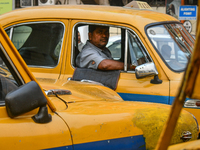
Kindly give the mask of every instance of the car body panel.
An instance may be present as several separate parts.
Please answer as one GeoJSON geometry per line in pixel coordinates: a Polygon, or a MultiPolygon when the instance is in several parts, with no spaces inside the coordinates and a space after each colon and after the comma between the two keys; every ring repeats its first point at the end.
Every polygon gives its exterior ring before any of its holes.
{"type": "Polygon", "coordinates": [[[67,102],[77,102],[94,100],[111,101],[123,101],[122,99],[117,93],[110,89],[106,87],[99,85],[81,82],[74,81],[68,80],[58,80],[58,81],[54,83],[46,82],[42,82],[39,80],[38,80],[42,86],[45,91],[56,89],[61,89],[68,90],[73,94],[69,94],[59,95],[59,97],[63,99],[67,102]]]}
{"type": "Polygon", "coordinates": [[[169,98],[169,91],[165,90],[169,88],[169,84],[168,80],[163,80],[163,83],[157,85],[149,84],[149,82],[151,79],[151,77],[147,77],[143,79],[137,80],[134,74],[122,73],[120,75],[119,83],[118,81],[118,86],[116,90],[123,99],[126,100],[133,101],[137,99],[137,101],[144,101],[144,96],[148,97],[147,101],[148,102],[154,102],[168,104],[169,98]],[[144,89],[149,91],[147,92],[150,94],[146,95],[148,94],[144,91],[144,89]],[[134,91],[134,95],[133,93],[132,91],[134,91]],[[133,80],[130,80],[131,79],[133,80]],[[135,86],[132,86],[133,85],[135,86]],[[163,96],[164,95],[166,96],[163,96]]]}
{"type": "Polygon", "coordinates": [[[37,113],[38,109],[30,113],[21,116],[14,119],[10,119],[6,112],[5,107],[1,107],[0,110],[1,114],[0,121],[0,126],[2,130],[0,140],[2,141],[1,144],[1,149],[43,149],[51,147],[57,147],[62,146],[64,145],[70,149],[72,149],[72,142],[70,133],[68,128],[65,123],[60,117],[53,113],[51,113],[52,117],[52,122],[47,124],[36,124],[31,118],[33,115],[37,113]]]}
{"type": "Polygon", "coordinates": [[[190,150],[188,149],[196,150],[200,149],[200,140],[196,140],[194,141],[181,144],[177,144],[173,146],[171,146],[167,149],[170,150],[175,150],[179,149],[182,150],[180,149],[190,150]]]}
{"type": "MultiPolygon", "coordinates": [[[[145,141],[146,145],[146,149],[153,149],[157,143],[159,135],[165,122],[165,119],[169,114],[168,108],[170,107],[166,105],[160,106],[159,104],[145,103],[146,107],[143,103],[139,103],[125,102],[127,101],[122,102],[98,101],[92,101],[85,103],[84,101],[80,103],[73,102],[69,104],[67,109],[63,112],[59,112],[59,115],[67,121],[72,133],[73,141],[74,144],[84,144],[88,143],[89,147],[93,147],[94,141],[98,146],[99,142],[96,141],[104,141],[110,142],[111,145],[113,141],[118,139],[119,146],[123,144],[124,137],[130,140],[136,140],[141,143],[145,141]],[[158,123],[161,128],[157,127],[158,123]],[[156,113],[159,109],[159,114],[156,113]],[[143,139],[141,136],[143,132],[143,139]],[[67,111],[69,113],[63,113],[67,111]],[[154,115],[154,118],[150,117],[154,115]],[[154,138],[151,136],[154,135],[154,138]]],[[[191,115],[185,111],[181,114],[184,115],[179,119],[179,123],[189,126],[184,123],[185,119],[188,120],[187,124],[190,124],[190,130],[195,130],[196,128],[195,122],[189,122],[191,115]],[[183,116],[184,120],[181,119],[183,116]]],[[[181,142],[180,135],[183,130],[179,127],[177,127],[171,144],[181,142]]],[[[195,140],[198,135],[193,133],[193,137],[195,140]]],[[[130,143],[127,144],[130,145],[130,143]]]]}
{"type": "MultiPolygon", "coordinates": [[[[141,148],[145,147],[151,149],[156,145],[158,138],[156,135],[160,133],[165,122],[164,120],[168,115],[170,106],[166,105],[157,104],[151,103],[140,103],[124,101],[112,90],[106,87],[94,84],[85,83],[73,81],[59,80],[59,82],[53,84],[39,81],[45,90],[49,90],[53,87],[57,89],[66,89],[71,91],[72,95],[59,95],[60,98],[68,103],[67,106],[61,106],[60,103],[61,103],[57,98],[49,97],[57,109],[59,115],[67,122],[72,134],[73,139],[74,147],[82,147],[89,146],[88,150],[96,145],[101,148],[104,148],[108,143],[108,147],[122,146],[125,140],[128,147],[131,147],[131,143],[136,140],[138,142],[142,145],[146,142],[146,146],[142,146],[141,148]],[[90,95],[84,93],[86,89],[90,95]],[[151,139],[153,134],[155,138],[151,139]],[[158,123],[161,128],[157,127],[158,123]],[[151,116],[155,116],[153,120],[151,116]],[[114,95],[115,99],[112,99],[114,95]]],[[[189,126],[191,131],[196,130],[196,124],[194,119],[192,123],[190,120],[191,115],[184,110],[182,116],[179,121],[183,126],[189,126]],[[186,125],[184,120],[188,120],[186,125]]],[[[176,128],[176,133],[173,138],[172,143],[177,143],[181,142],[180,135],[184,130],[185,127],[180,127],[180,126],[176,128]]],[[[197,133],[193,133],[193,139],[199,135],[197,133]]],[[[140,147],[136,147],[137,150],[140,147]]]]}

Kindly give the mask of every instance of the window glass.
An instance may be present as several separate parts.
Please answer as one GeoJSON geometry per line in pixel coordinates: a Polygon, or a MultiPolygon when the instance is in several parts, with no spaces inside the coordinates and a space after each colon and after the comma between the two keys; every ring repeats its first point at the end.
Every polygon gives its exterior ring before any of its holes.
{"type": "Polygon", "coordinates": [[[151,61],[148,56],[146,52],[141,44],[139,40],[133,33],[129,32],[128,33],[128,45],[130,56],[131,64],[137,66],[151,61]]]}
{"type": "MultiPolygon", "coordinates": [[[[27,65],[42,66],[46,66],[53,67],[57,65],[59,58],[64,30],[64,26],[60,23],[35,23],[31,24],[26,24],[17,26],[13,28],[13,32],[12,37],[11,39],[17,49],[27,64],[27,65]]],[[[7,33],[9,33],[7,29],[7,33]]]]}
{"type": "Polygon", "coordinates": [[[13,31],[12,40],[13,43],[17,49],[20,49],[25,42],[28,38],[30,35],[32,31],[32,28],[28,26],[18,26],[20,27],[15,27],[13,31]]]}
{"type": "Polygon", "coordinates": [[[7,34],[10,38],[10,29],[9,29],[7,30],[6,31],[7,34]]]}
{"type": "Polygon", "coordinates": [[[121,53],[121,29],[116,27],[110,27],[110,35],[109,40],[107,46],[107,47],[111,52],[112,56],[114,60],[120,60],[121,56],[122,58],[121,53]]]}
{"type": "Polygon", "coordinates": [[[159,25],[151,27],[147,29],[147,33],[154,46],[157,50],[157,51],[160,55],[169,68],[175,71],[183,71],[186,67],[189,58],[191,54],[192,50],[194,46],[194,40],[188,33],[181,24],[165,24],[163,25],[159,25]]]}

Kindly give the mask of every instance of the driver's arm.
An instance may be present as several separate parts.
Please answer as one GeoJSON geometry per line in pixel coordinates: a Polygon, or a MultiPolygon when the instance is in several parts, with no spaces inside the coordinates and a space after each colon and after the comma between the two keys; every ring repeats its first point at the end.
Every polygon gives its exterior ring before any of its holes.
{"type": "MultiPolygon", "coordinates": [[[[98,68],[100,70],[124,70],[124,64],[125,63],[121,62],[115,60],[105,59],[103,60],[99,63],[98,68]]],[[[130,68],[134,70],[135,68],[135,66],[131,65],[130,64],[130,68]]]]}

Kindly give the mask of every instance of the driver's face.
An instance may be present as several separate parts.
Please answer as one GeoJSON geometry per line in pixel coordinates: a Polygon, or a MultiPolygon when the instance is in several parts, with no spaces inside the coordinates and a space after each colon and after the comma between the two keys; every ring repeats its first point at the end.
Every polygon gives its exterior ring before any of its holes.
{"type": "Polygon", "coordinates": [[[105,48],[106,44],[107,45],[109,37],[109,28],[107,27],[98,27],[91,33],[89,33],[89,39],[91,43],[101,49],[105,48]]]}

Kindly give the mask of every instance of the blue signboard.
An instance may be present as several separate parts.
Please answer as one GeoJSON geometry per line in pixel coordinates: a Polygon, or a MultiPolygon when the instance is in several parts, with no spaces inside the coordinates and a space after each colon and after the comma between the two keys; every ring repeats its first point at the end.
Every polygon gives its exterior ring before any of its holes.
{"type": "Polygon", "coordinates": [[[197,14],[197,6],[191,6],[183,5],[185,6],[180,6],[179,9],[179,20],[196,20],[197,14]]]}

